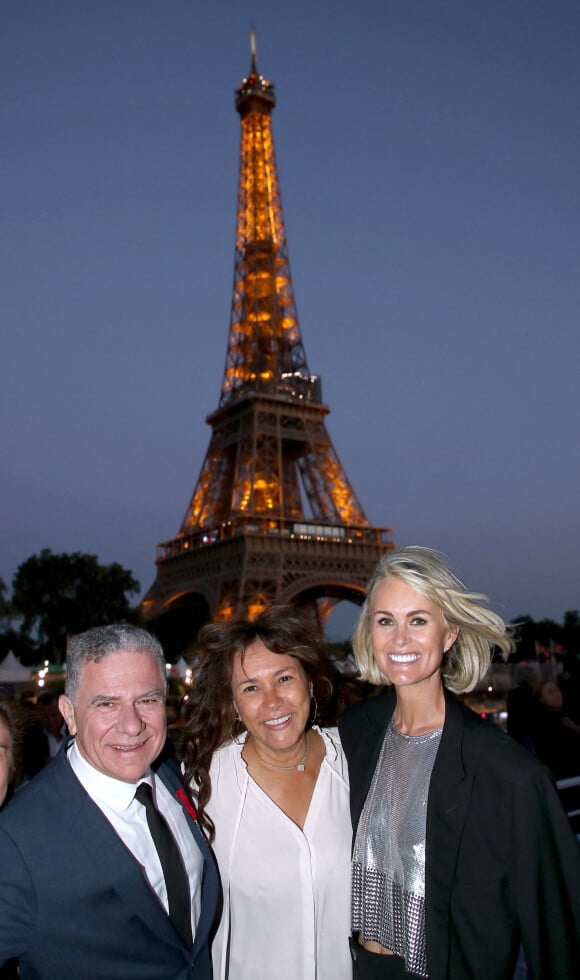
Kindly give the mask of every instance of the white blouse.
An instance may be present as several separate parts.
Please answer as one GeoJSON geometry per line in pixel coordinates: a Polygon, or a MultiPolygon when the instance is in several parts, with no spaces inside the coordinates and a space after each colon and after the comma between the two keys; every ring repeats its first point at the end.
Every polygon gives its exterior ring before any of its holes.
{"type": "Polygon", "coordinates": [[[350,865],[351,831],[347,768],[337,729],[317,730],[324,740],[327,754],[322,762],[303,830],[290,820],[249,775],[242,756],[243,740],[229,743],[216,752],[211,763],[212,794],[207,810],[216,827],[215,851],[224,889],[224,912],[213,947],[214,978],[222,980],[351,980],[352,968],[348,944],[350,929],[350,865]]]}

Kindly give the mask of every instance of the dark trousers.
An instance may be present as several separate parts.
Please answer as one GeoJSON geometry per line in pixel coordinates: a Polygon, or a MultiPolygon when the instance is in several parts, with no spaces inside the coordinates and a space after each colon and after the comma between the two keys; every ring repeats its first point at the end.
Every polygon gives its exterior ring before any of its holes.
{"type": "Polygon", "coordinates": [[[352,962],[353,960],[353,980],[422,980],[417,975],[406,972],[404,959],[396,955],[384,955],[371,952],[360,946],[356,940],[349,939],[352,962]]]}

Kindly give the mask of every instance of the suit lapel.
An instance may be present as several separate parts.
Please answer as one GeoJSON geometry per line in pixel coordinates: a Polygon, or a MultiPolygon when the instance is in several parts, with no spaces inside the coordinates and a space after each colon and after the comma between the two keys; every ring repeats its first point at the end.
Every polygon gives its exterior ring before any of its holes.
{"type": "Polygon", "coordinates": [[[219,888],[219,878],[214,857],[198,825],[192,805],[184,791],[181,776],[171,764],[161,765],[155,773],[179,802],[186,816],[191,833],[204,858],[201,908],[192,951],[192,959],[194,959],[200,947],[206,942],[215,917],[219,888]]]}
{"type": "Polygon", "coordinates": [[[96,891],[114,889],[128,907],[145,922],[149,929],[165,942],[181,947],[182,943],[168,917],[146,879],[144,871],[98,807],[78,783],[84,798],[80,801],[74,830],[75,844],[91,863],[91,876],[94,882],[96,891]]]}
{"type": "Polygon", "coordinates": [[[446,716],[440,744],[431,777],[428,800],[426,838],[426,931],[429,975],[446,977],[449,952],[448,928],[450,897],[462,834],[473,785],[473,776],[466,776],[463,761],[463,746],[464,722],[463,709],[452,696],[446,693],[446,716]]]}
{"type": "MultiPolygon", "coordinates": [[[[90,798],[75,775],[66,757],[66,752],[61,752],[50,766],[58,782],[54,789],[68,805],[68,823],[70,830],[70,848],[77,850],[76,867],[90,866],[91,877],[95,884],[95,890],[115,890],[128,907],[146,923],[148,927],[164,941],[183,950],[183,944],[157,897],[147,882],[144,871],[98,807],[90,798]]],[[[200,919],[192,954],[206,938],[215,912],[217,885],[217,874],[212,862],[208,877],[210,881],[210,902],[202,902],[201,917],[208,916],[210,921],[204,929],[200,919]],[[212,885],[215,890],[212,901],[212,885]]],[[[204,871],[211,859],[207,845],[195,823],[187,813],[190,828],[204,856],[204,871]]],[[[159,775],[173,793],[173,782],[166,777],[167,766],[161,765],[159,775]]]]}

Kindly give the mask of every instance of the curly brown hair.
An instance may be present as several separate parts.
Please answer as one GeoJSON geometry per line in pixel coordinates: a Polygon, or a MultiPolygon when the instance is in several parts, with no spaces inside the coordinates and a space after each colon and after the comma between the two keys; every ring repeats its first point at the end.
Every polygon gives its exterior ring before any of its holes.
{"type": "Polygon", "coordinates": [[[196,805],[199,824],[206,832],[211,843],[215,836],[214,824],[205,809],[211,795],[210,765],[215,751],[245,730],[234,708],[231,682],[233,659],[239,654],[243,662],[246,651],[257,640],[273,653],[290,655],[300,661],[317,701],[322,707],[332,696],[332,668],[325,654],[320,633],[316,626],[306,620],[291,606],[270,606],[255,619],[208,624],[200,630],[194,653],[194,684],[188,705],[185,732],[179,749],[185,770],[185,779],[196,805]]]}

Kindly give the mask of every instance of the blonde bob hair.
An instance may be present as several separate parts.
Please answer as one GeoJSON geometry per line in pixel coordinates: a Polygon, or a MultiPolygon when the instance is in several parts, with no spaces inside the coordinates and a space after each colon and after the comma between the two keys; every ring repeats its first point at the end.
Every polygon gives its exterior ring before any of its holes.
{"type": "Polygon", "coordinates": [[[457,638],[444,656],[441,669],[444,686],[452,692],[459,694],[471,691],[489,670],[493,650],[498,647],[505,658],[515,647],[507,626],[498,615],[481,605],[489,600],[483,594],[469,591],[433,550],[419,546],[409,546],[386,554],[381,558],[367,587],[364,604],[352,638],[353,648],[362,679],[378,685],[390,684],[389,680],[378,668],[372,649],[372,598],[376,587],[388,577],[396,577],[404,582],[417,593],[440,609],[446,624],[451,630],[458,630],[457,638]]]}

